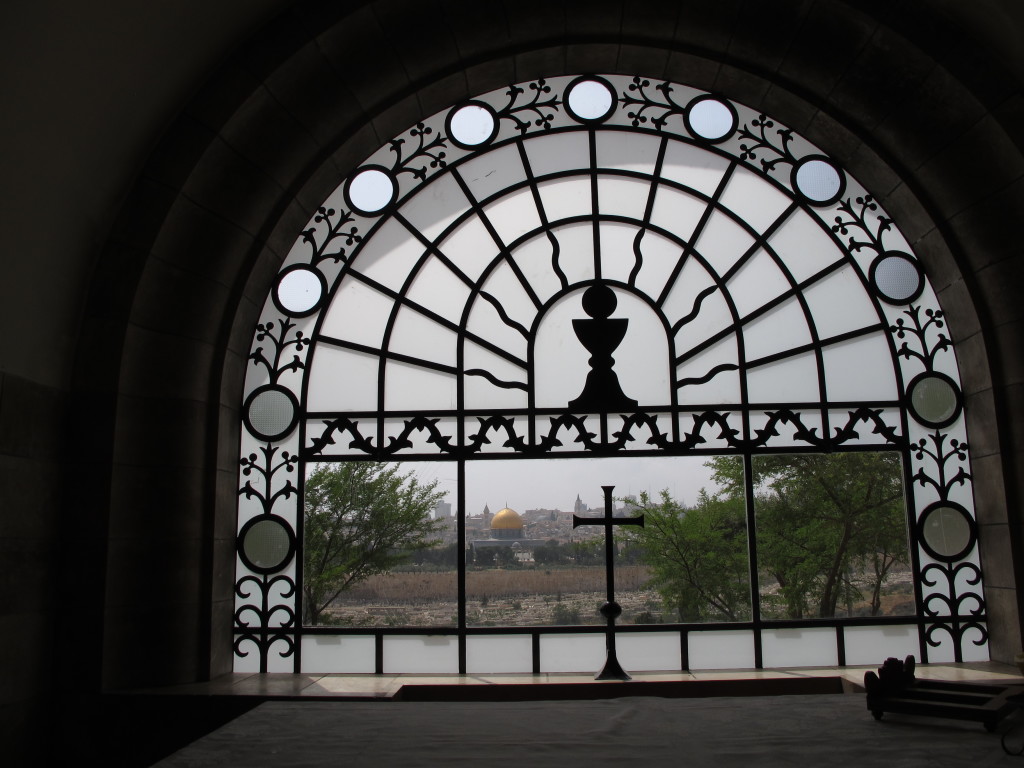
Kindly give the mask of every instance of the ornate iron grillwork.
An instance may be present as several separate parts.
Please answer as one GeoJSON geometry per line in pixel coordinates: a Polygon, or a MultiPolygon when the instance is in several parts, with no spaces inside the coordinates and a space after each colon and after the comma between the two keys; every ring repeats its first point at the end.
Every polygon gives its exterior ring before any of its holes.
{"type": "MultiPolygon", "coordinates": [[[[307,462],[372,459],[454,461],[462,473],[473,460],[895,450],[903,455],[918,614],[890,621],[918,628],[921,657],[966,659],[987,641],[961,394],[952,343],[937,299],[907,241],[874,198],[831,159],[788,127],[725,97],[638,76],[555,77],[510,86],[431,116],[384,145],[334,191],[298,236],[264,309],[252,343],[243,410],[235,648],[240,667],[302,671],[302,639],[330,633],[373,637],[378,672],[385,639],[413,630],[304,628],[299,624],[302,480],[307,462]],[[966,531],[954,545],[929,540],[928,522],[966,531]],[[570,339],[577,347],[572,354],[551,341],[570,339]],[[584,340],[586,322],[605,325],[584,340]],[[591,298],[610,294],[610,310],[591,298]],[[598,397],[582,397],[601,378],[598,397]],[[602,344],[613,324],[618,342],[602,344]]],[[[884,620],[838,619],[787,625],[836,628],[837,657],[844,660],[844,627],[886,625],[884,620]]],[[[467,636],[507,631],[469,627],[463,608],[448,633],[459,642],[459,671],[464,671],[467,636]]],[[[762,634],[784,625],[760,620],[754,588],[754,621],[728,626],[752,634],[758,661],[762,634]]],[[[687,635],[726,627],[677,624],[685,667],[687,635]]],[[[543,628],[532,628],[535,670],[543,628]]]]}

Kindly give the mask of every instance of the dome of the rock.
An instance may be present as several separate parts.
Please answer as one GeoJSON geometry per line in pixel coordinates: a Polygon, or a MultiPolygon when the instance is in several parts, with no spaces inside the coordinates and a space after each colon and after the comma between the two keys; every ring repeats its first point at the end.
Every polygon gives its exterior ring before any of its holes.
{"type": "Polygon", "coordinates": [[[504,508],[495,514],[491,522],[491,530],[502,530],[523,529],[524,525],[522,517],[516,512],[509,508],[504,508]]]}

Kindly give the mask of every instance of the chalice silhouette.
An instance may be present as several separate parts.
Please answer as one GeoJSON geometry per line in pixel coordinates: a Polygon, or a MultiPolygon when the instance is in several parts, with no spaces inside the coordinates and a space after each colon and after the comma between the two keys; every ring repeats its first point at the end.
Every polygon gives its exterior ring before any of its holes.
{"type": "Polygon", "coordinates": [[[633,410],[638,405],[637,401],[626,396],[613,369],[614,361],[612,354],[624,339],[629,320],[622,318],[610,318],[618,303],[613,289],[601,283],[590,286],[584,293],[582,299],[583,308],[590,319],[573,319],[573,328],[579,340],[591,355],[589,362],[590,368],[583,390],[580,395],[569,403],[569,408],[574,411],[601,412],[616,410],[633,410]]]}

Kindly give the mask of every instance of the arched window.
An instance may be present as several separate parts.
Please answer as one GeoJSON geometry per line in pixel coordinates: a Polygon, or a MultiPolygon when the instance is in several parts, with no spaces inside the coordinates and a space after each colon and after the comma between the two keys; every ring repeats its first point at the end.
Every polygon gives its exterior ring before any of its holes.
{"type": "Polygon", "coordinates": [[[265,305],[251,348],[243,411],[235,628],[236,668],[269,671],[591,671],[603,657],[603,620],[577,596],[604,592],[586,573],[603,570],[585,532],[566,533],[570,516],[600,503],[600,485],[614,485],[622,506],[643,505],[699,530],[662,530],[662,541],[679,535],[706,556],[702,564],[658,555],[658,530],[623,539],[621,568],[636,594],[620,629],[620,654],[627,669],[867,663],[908,652],[931,661],[987,658],[985,615],[959,377],[944,314],[909,244],[872,196],[830,158],[792,130],[738,103],[679,84],[622,76],[554,77],[494,91],[430,117],[380,148],[336,188],[296,240],[265,305]],[[390,576],[380,575],[327,610],[334,623],[303,624],[304,484],[315,466],[340,462],[394,466],[444,492],[432,550],[420,549],[390,576]]]}

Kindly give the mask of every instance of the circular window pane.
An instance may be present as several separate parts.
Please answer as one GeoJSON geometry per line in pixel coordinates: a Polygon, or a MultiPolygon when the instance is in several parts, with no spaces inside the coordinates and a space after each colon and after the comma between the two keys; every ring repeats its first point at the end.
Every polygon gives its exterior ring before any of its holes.
{"type": "Polygon", "coordinates": [[[275,571],[286,563],[290,556],[292,535],[283,522],[275,518],[269,518],[256,521],[245,531],[242,541],[242,547],[244,558],[250,566],[259,571],[275,571]]]}
{"type": "Polygon", "coordinates": [[[246,412],[248,422],[253,431],[262,438],[272,440],[281,438],[291,430],[296,418],[296,405],[293,397],[286,391],[280,388],[271,387],[256,392],[250,399],[246,412]]]}
{"type": "Polygon", "coordinates": [[[926,425],[934,427],[943,427],[953,422],[959,414],[961,406],[958,389],[953,381],[944,375],[935,372],[918,376],[910,385],[910,407],[915,418],[926,425]]]}
{"type": "Polygon", "coordinates": [[[843,188],[843,178],[840,172],[832,162],[823,158],[810,158],[802,160],[796,167],[794,173],[794,185],[797,191],[809,201],[816,204],[825,204],[833,202],[841,195],[843,188]]]}
{"type": "Polygon", "coordinates": [[[926,511],[921,520],[921,535],[927,550],[938,559],[953,560],[963,557],[973,545],[974,535],[970,521],[963,509],[946,504],[941,504],[926,511]]]}
{"type": "Polygon", "coordinates": [[[457,144],[467,147],[475,147],[489,142],[495,136],[497,125],[496,118],[490,109],[480,104],[470,104],[457,109],[450,114],[448,120],[448,132],[450,136],[457,144]]]}
{"type": "Polygon", "coordinates": [[[711,141],[719,141],[732,133],[736,125],[736,115],[730,107],[721,101],[711,98],[704,98],[693,101],[687,114],[688,125],[691,132],[701,138],[711,141]]]}
{"type": "Polygon", "coordinates": [[[347,198],[351,206],[361,213],[366,214],[376,213],[387,207],[394,200],[396,193],[396,186],[391,176],[383,169],[369,168],[356,173],[350,180],[346,189],[347,198]]]}
{"type": "Polygon", "coordinates": [[[571,115],[582,121],[596,121],[606,118],[611,112],[615,103],[614,93],[606,83],[593,79],[584,79],[576,82],[570,86],[567,98],[567,105],[571,115]]]}
{"type": "Polygon", "coordinates": [[[873,267],[871,276],[875,289],[885,300],[895,303],[904,303],[912,300],[919,296],[923,288],[923,278],[919,268],[908,256],[898,253],[886,253],[876,261],[873,267]]]}
{"type": "Polygon", "coordinates": [[[284,311],[293,315],[300,315],[309,314],[317,308],[324,296],[324,285],[323,278],[317,270],[307,267],[300,267],[289,270],[281,276],[276,287],[276,294],[277,302],[284,311]]]}

